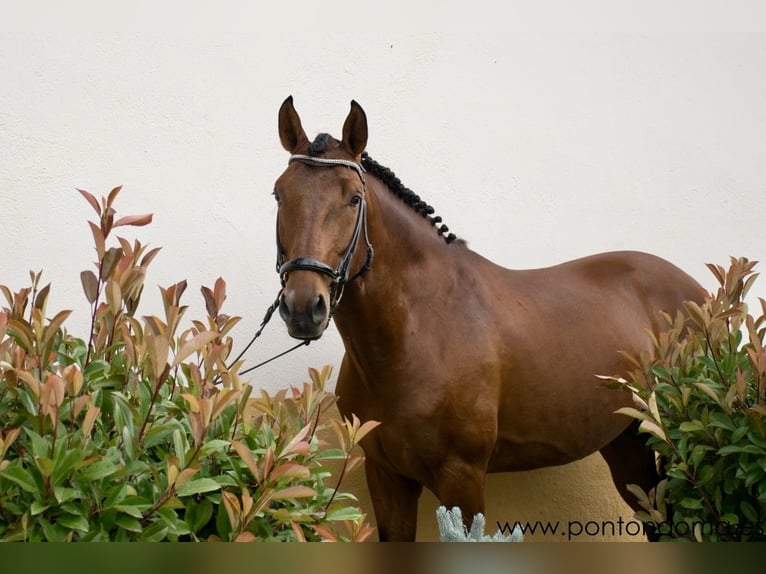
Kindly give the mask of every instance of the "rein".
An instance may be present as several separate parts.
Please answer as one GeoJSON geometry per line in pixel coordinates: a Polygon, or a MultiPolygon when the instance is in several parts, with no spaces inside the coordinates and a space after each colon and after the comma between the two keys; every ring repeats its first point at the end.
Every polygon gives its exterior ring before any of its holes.
{"type": "MultiPolygon", "coordinates": [[[[279,305],[283,290],[281,288],[273,304],[269,306],[259,327],[255,334],[241,352],[237,356],[226,368],[229,369],[240,360],[262,333],[268,323],[279,305]]],[[[248,373],[253,371],[260,367],[265,365],[297,349],[302,346],[307,346],[311,341],[311,339],[307,339],[288,349],[276,355],[253,366],[239,372],[240,375],[248,373]]]]}

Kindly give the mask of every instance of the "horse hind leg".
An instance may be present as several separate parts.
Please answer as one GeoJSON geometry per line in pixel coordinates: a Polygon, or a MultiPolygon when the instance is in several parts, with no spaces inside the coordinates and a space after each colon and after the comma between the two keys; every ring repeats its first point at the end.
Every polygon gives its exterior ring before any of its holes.
{"type": "MultiPolygon", "coordinates": [[[[638,502],[635,496],[627,488],[627,484],[637,484],[646,492],[655,487],[660,479],[654,451],[646,445],[646,437],[638,433],[638,421],[634,421],[629,427],[604,447],[600,451],[608,466],[614,483],[620,495],[630,507],[636,511],[644,510],[638,502]]],[[[647,538],[651,541],[657,540],[657,534],[647,525],[647,538]]]]}

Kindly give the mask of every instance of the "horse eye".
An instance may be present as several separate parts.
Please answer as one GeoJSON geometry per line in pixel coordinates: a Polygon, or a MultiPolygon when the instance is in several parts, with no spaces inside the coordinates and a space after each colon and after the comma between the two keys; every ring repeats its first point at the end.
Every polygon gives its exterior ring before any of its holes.
{"type": "Polygon", "coordinates": [[[275,197],[274,198],[278,204],[281,202],[281,198],[278,192],[276,190],[271,194],[275,197]]]}
{"type": "Polygon", "coordinates": [[[349,205],[353,207],[357,207],[361,202],[361,196],[359,195],[355,195],[353,196],[352,196],[349,202],[349,205]]]}

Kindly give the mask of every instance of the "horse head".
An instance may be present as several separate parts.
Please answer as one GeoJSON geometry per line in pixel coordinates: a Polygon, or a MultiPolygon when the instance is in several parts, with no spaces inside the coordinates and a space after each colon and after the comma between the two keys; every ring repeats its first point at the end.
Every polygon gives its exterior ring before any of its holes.
{"type": "Polygon", "coordinates": [[[367,119],[361,107],[354,101],[344,124],[340,141],[327,134],[319,134],[312,142],[307,138],[300,119],[293,105],[292,97],[287,97],[279,111],[279,134],[282,145],[291,154],[287,168],[276,181],[274,195],[278,203],[277,222],[277,268],[283,287],[279,308],[280,315],[286,324],[290,335],[299,339],[315,339],[320,337],[328,325],[346,284],[369,268],[373,252],[366,235],[366,207],[364,171],[361,166],[361,157],[367,142],[367,119]],[[358,263],[357,247],[362,236],[367,244],[367,262],[358,263]]]}

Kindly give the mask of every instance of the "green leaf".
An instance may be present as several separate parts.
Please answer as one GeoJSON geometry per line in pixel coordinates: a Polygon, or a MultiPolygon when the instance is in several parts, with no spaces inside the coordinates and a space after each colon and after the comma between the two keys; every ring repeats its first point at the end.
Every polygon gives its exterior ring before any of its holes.
{"type": "Polygon", "coordinates": [[[120,468],[108,460],[99,460],[86,467],[77,477],[78,480],[89,482],[105,478],[113,474],[120,468]]]}
{"type": "Polygon", "coordinates": [[[143,529],[138,519],[136,519],[125,514],[118,514],[115,519],[115,523],[121,528],[128,531],[140,533],[143,529]]]}
{"type": "Polygon", "coordinates": [[[727,445],[722,447],[718,449],[717,454],[721,455],[725,455],[741,453],[760,454],[764,454],[764,450],[755,445],[749,444],[744,446],[732,445],[727,445]]]}
{"type": "Polygon", "coordinates": [[[115,505],[125,499],[127,495],[127,485],[123,483],[116,485],[109,490],[104,503],[104,507],[108,508],[115,505]]]}
{"type": "Polygon", "coordinates": [[[742,439],[750,430],[750,427],[746,426],[740,426],[737,430],[733,432],[730,439],[732,443],[735,443],[742,439]]]}
{"type": "Polygon", "coordinates": [[[760,482],[766,475],[764,469],[757,465],[753,465],[744,476],[745,480],[745,486],[749,488],[751,486],[756,483],[760,482]]]}
{"type": "Polygon", "coordinates": [[[171,423],[155,424],[151,426],[144,436],[142,444],[147,449],[162,443],[167,440],[177,428],[177,423],[171,423]]]}
{"type": "Polygon", "coordinates": [[[706,430],[702,423],[698,420],[693,421],[687,421],[683,422],[679,425],[679,429],[683,432],[696,432],[706,430]]]}
{"type": "Polygon", "coordinates": [[[723,408],[723,404],[722,400],[713,388],[712,388],[707,384],[699,382],[694,382],[695,387],[704,392],[709,397],[717,404],[723,408]]]}
{"type": "Polygon", "coordinates": [[[46,505],[38,501],[34,501],[30,506],[30,510],[31,516],[36,516],[41,513],[48,509],[51,505],[46,505]]]}
{"type": "Polygon", "coordinates": [[[193,532],[197,532],[207,525],[211,518],[214,511],[213,504],[209,499],[205,498],[198,504],[194,508],[191,519],[186,516],[186,522],[189,523],[193,532]]]}
{"type": "Polygon", "coordinates": [[[38,493],[39,491],[37,484],[30,473],[27,470],[20,466],[12,464],[0,473],[0,476],[12,481],[22,488],[24,490],[31,493],[38,493]]]}
{"type": "Polygon", "coordinates": [[[42,527],[46,541],[51,542],[65,542],[69,531],[56,524],[52,524],[47,520],[41,517],[40,516],[39,522],[42,527]]]}
{"type": "Polygon", "coordinates": [[[714,504],[716,511],[720,513],[722,509],[723,503],[723,494],[721,486],[716,486],[714,493],[714,504]]]}
{"type": "Polygon", "coordinates": [[[715,474],[712,466],[708,465],[703,465],[698,469],[697,476],[697,481],[700,486],[703,485],[713,477],[715,476],[715,474]]]}
{"type": "Polygon", "coordinates": [[[746,500],[742,500],[740,503],[740,507],[741,511],[744,516],[751,524],[755,524],[759,523],[759,518],[758,513],[754,507],[746,500]]]}
{"type": "Polygon", "coordinates": [[[202,458],[206,457],[213,453],[220,452],[229,447],[231,443],[227,440],[218,439],[209,440],[204,443],[199,452],[199,456],[202,458]]]}
{"type": "Polygon", "coordinates": [[[133,438],[132,432],[132,428],[128,426],[124,426],[122,429],[122,435],[123,447],[128,459],[131,460],[134,458],[135,448],[135,444],[133,438]]]}
{"type": "Polygon", "coordinates": [[[50,453],[50,445],[48,441],[37,433],[28,428],[24,428],[31,441],[31,449],[33,457],[38,458],[49,457],[50,453]]]}
{"type": "Polygon", "coordinates": [[[719,412],[711,412],[709,419],[709,425],[723,428],[732,432],[734,432],[736,429],[730,418],[726,414],[719,412]]]}
{"type": "Polygon", "coordinates": [[[688,497],[681,500],[680,505],[685,508],[694,510],[698,510],[703,508],[703,504],[701,500],[694,498],[690,498],[688,497]]]}
{"type": "Polygon", "coordinates": [[[186,496],[219,490],[222,486],[217,482],[210,478],[197,478],[199,479],[192,480],[186,483],[176,491],[177,496],[181,497],[186,496]]]}
{"type": "Polygon", "coordinates": [[[307,486],[299,485],[289,486],[283,489],[277,490],[273,494],[272,498],[276,500],[280,499],[297,498],[303,498],[317,496],[317,492],[313,489],[307,486]]]}
{"type": "Polygon", "coordinates": [[[128,476],[138,478],[151,473],[152,467],[147,462],[137,459],[126,463],[124,468],[121,469],[120,476],[128,476]]]}
{"type": "Polygon", "coordinates": [[[337,448],[328,448],[328,449],[321,451],[316,454],[316,460],[342,460],[347,458],[348,454],[341,449],[337,448]]]}
{"type": "Polygon", "coordinates": [[[187,448],[186,443],[180,429],[175,429],[172,434],[173,434],[173,438],[174,450],[176,458],[180,461],[185,461],[186,457],[186,452],[187,448]]]}
{"type": "Polygon", "coordinates": [[[162,522],[168,527],[170,532],[175,535],[184,535],[188,534],[192,531],[186,523],[186,522],[180,519],[174,510],[164,507],[157,510],[157,515],[162,522]]]}
{"type": "Polygon", "coordinates": [[[326,516],[325,519],[329,521],[357,520],[361,517],[361,513],[358,508],[350,507],[341,507],[335,510],[330,511],[326,516]]]}
{"type": "Polygon", "coordinates": [[[117,505],[112,508],[117,511],[139,519],[143,519],[143,513],[140,507],[136,506],[126,505],[117,505]]]}
{"type": "Polygon", "coordinates": [[[156,522],[145,528],[141,536],[141,542],[160,542],[165,541],[169,528],[161,522],[156,522]]]}
{"type": "Polygon", "coordinates": [[[239,484],[233,476],[227,474],[223,475],[218,475],[213,478],[220,486],[224,487],[239,488],[239,484]]]}
{"type": "Polygon", "coordinates": [[[77,489],[65,487],[57,486],[54,489],[54,495],[58,503],[62,504],[71,500],[79,496],[77,489]]]}
{"type": "Polygon", "coordinates": [[[37,400],[31,392],[26,390],[22,390],[24,391],[19,392],[19,397],[21,401],[25,410],[33,416],[37,416],[38,412],[38,405],[37,400]]]}
{"type": "Polygon", "coordinates": [[[89,524],[86,518],[79,516],[69,514],[65,514],[58,517],[57,524],[62,526],[71,530],[76,530],[85,532],[89,532],[89,524]]]}
{"type": "Polygon", "coordinates": [[[692,466],[696,468],[702,461],[705,457],[706,453],[712,450],[712,447],[705,445],[701,444],[697,444],[693,449],[689,460],[692,466]]]}
{"type": "Polygon", "coordinates": [[[55,484],[60,483],[65,476],[67,476],[76,465],[84,459],[84,452],[80,449],[70,449],[65,451],[60,455],[56,457],[56,462],[55,467],[51,476],[51,481],[55,484]]]}
{"type": "Polygon", "coordinates": [[[750,431],[747,436],[750,443],[754,444],[765,449],[766,449],[766,440],[758,433],[754,431],[750,431]]]}
{"type": "Polygon", "coordinates": [[[54,462],[52,459],[45,457],[36,457],[35,460],[36,465],[43,477],[50,477],[53,472],[54,468],[54,462]]]}
{"type": "Polygon", "coordinates": [[[94,360],[85,367],[83,374],[85,381],[92,382],[106,378],[111,368],[110,364],[102,360],[94,360]]]}

